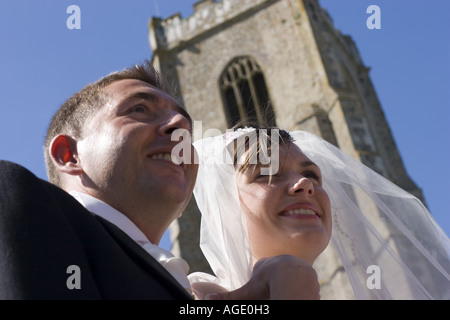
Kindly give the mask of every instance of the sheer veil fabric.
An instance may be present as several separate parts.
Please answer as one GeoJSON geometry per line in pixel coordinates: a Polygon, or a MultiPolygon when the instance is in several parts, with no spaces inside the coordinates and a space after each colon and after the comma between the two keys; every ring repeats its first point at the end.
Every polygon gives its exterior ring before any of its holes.
{"type": "MultiPolygon", "coordinates": [[[[328,193],[332,207],[333,227],[330,245],[334,246],[349,279],[356,299],[450,299],[450,241],[421,201],[323,139],[305,131],[289,132],[303,153],[321,168],[323,179],[323,186],[328,193]],[[378,288],[368,284],[368,267],[377,268],[380,277],[378,288]]],[[[229,133],[196,141],[194,145],[198,153],[200,166],[194,196],[202,215],[201,223],[200,246],[213,271],[215,276],[197,272],[189,276],[191,282],[204,281],[214,282],[230,290],[239,288],[249,280],[251,274],[252,258],[248,240],[245,219],[240,207],[233,160],[227,149],[228,142],[255,129],[247,128],[229,133]]]]}

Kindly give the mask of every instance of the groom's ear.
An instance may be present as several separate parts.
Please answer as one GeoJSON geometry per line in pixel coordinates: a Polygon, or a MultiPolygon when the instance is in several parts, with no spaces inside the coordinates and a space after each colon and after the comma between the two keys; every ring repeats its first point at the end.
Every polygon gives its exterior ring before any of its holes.
{"type": "Polygon", "coordinates": [[[58,170],[65,173],[72,175],[78,175],[83,172],[79,158],[77,152],[77,142],[71,137],[67,135],[59,135],[54,138],[50,144],[48,151],[53,163],[58,170]]]}

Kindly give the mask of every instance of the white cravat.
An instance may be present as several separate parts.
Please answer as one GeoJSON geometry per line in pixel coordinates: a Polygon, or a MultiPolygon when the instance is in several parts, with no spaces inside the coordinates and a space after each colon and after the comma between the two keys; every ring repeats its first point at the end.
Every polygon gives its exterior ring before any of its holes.
{"type": "Polygon", "coordinates": [[[114,224],[139,244],[154,258],[188,291],[190,294],[192,292],[187,275],[189,271],[189,265],[183,258],[176,257],[170,252],[151,243],[142,231],[125,215],[104,202],[87,194],[75,191],[71,191],[70,194],[84,206],[88,210],[114,224]]]}
{"type": "Polygon", "coordinates": [[[159,247],[149,242],[143,244],[143,248],[148,252],[173,276],[187,291],[191,293],[191,287],[187,275],[189,271],[189,266],[187,262],[183,259],[175,256],[170,252],[159,247]]]}

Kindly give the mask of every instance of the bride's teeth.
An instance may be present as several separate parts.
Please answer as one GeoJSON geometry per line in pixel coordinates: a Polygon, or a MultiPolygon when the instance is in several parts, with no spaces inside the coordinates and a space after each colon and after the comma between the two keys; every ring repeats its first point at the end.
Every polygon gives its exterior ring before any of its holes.
{"type": "Polygon", "coordinates": [[[303,209],[304,208],[300,209],[296,209],[287,211],[286,214],[288,216],[294,215],[303,214],[315,215],[315,212],[313,210],[307,209],[303,209]]]}

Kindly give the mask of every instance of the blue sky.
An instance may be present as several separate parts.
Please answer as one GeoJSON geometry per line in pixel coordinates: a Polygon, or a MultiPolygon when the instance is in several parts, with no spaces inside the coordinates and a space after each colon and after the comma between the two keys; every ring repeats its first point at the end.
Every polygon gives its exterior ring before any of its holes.
{"type": "MultiPolygon", "coordinates": [[[[178,11],[185,17],[191,15],[193,0],[69,0],[23,0],[9,1],[1,0],[0,5],[0,95],[2,102],[0,106],[0,158],[21,164],[41,178],[46,179],[42,148],[45,132],[51,116],[64,101],[89,82],[94,81],[112,71],[126,67],[151,57],[148,35],[148,22],[151,16],[168,17],[178,11]],[[78,5],[81,10],[81,30],[69,30],[65,24],[70,15],[65,12],[70,5],[78,5]]],[[[320,0],[321,5],[327,10],[342,33],[352,36],[357,45],[365,65],[371,68],[370,75],[408,173],[423,191],[429,208],[435,219],[448,235],[450,231],[450,207],[447,201],[450,197],[449,157],[450,117],[448,94],[450,90],[450,46],[448,35],[450,31],[450,2],[442,0],[320,0]],[[381,30],[370,30],[366,27],[367,7],[374,4],[381,8],[381,30]]],[[[168,246],[167,236],[161,245],[168,246]]]]}

